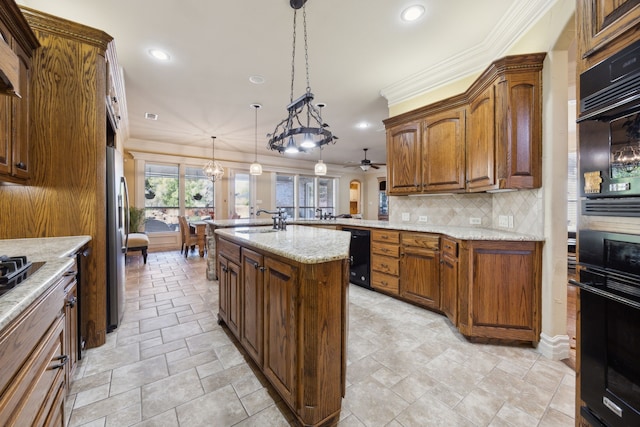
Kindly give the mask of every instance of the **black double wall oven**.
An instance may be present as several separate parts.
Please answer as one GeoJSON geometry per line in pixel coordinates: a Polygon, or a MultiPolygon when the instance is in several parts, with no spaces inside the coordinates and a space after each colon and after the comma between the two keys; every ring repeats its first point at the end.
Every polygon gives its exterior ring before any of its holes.
{"type": "MultiPolygon", "coordinates": [[[[584,404],[580,409],[581,415],[594,426],[619,427],[640,426],[640,235],[582,229],[578,233],[578,281],[571,281],[580,287],[580,394],[584,404]]],[[[640,40],[587,70],[580,76],[579,153],[579,187],[582,215],[626,217],[640,217],[640,40]]]]}

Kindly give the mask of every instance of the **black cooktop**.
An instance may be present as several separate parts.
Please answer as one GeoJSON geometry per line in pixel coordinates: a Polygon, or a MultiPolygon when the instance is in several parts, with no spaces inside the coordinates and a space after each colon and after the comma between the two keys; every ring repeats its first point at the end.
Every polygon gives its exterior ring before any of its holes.
{"type": "Polygon", "coordinates": [[[44,262],[34,262],[28,261],[26,256],[12,256],[0,255],[0,296],[4,294],[27,279],[32,274],[44,265],[44,262]]]}

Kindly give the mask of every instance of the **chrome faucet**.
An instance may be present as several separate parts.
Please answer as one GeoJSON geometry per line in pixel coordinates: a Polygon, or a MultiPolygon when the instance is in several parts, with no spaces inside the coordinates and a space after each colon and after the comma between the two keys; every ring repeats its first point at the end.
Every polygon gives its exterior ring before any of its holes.
{"type": "Polygon", "coordinates": [[[286,230],[286,222],[287,214],[285,208],[276,208],[276,211],[268,211],[263,209],[257,210],[257,217],[262,213],[264,213],[272,215],[273,223],[273,229],[280,230],[286,230]]]}
{"type": "Polygon", "coordinates": [[[315,209],[315,212],[319,212],[319,216],[318,217],[319,219],[323,219],[323,212],[321,208],[317,208],[319,209],[315,209]]]}

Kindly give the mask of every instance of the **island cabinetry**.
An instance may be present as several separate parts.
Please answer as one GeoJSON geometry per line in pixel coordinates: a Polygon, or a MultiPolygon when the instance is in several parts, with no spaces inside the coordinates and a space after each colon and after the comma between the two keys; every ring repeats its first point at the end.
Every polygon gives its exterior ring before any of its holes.
{"type": "Polygon", "coordinates": [[[29,157],[29,128],[30,82],[33,51],[39,46],[38,41],[14,1],[10,0],[2,0],[0,10],[0,181],[5,181],[19,183],[25,183],[29,180],[31,172],[31,165],[29,157]]]}
{"type": "Polygon", "coordinates": [[[263,343],[263,286],[265,266],[264,265],[264,258],[260,253],[244,248],[242,250],[242,286],[240,290],[240,294],[242,298],[240,305],[242,312],[242,320],[240,326],[240,339],[243,346],[258,365],[262,366],[263,361],[262,357],[263,343]]]}
{"type": "MultiPolygon", "coordinates": [[[[308,426],[333,425],[337,423],[345,390],[346,372],[346,315],[347,311],[348,259],[343,259],[314,263],[303,263],[269,251],[264,246],[256,247],[245,240],[229,237],[216,234],[219,265],[220,301],[219,319],[226,324],[293,413],[295,425],[308,426]],[[240,285],[236,299],[239,304],[236,327],[232,328],[229,323],[234,309],[229,302],[232,298],[226,271],[221,267],[231,265],[235,256],[240,257],[239,269],[240,285]]],[[[291,233],[287,230],[277,233],[291,233]]]]}
{"type": "Polygon", "coordinates": [[[371,286],[377,290],[395,295],[399,295],[400,249],[400,235],[399,231],[381,230],[372,229],[371,234],[371,286]]]}
{"type": "Polygon", "coordinates": [[[465,120],[466,108],[462,107],[429,116],[423,122],[422,178],[423,190],[427,192],[435,192],[439,191],[456,192],[465,190],[465,120]]]}
{"type": "Polygon", "coordinates": [[[540,316],[541,242],[517,241],[463,241],[460,248],[459,263],[460,272],[458,290],[459,298],[458,327],[462,334],[469,337],[538,342],[540,331],[540,316]]]}
{"type": "Polygon", "coordinates": [[[65,313],[66,290],[75,280],[75,276],[63,276],[15,319],[0,332],[0,363],[2,367],[0,371],[0,426],[64,426],[64,399],[66,395],[69,356],[67,352],[67,337],[65,313]]]}
{"type": "Polygon", "coordinates": [[[449,318],[454,325],[457,325],[458,287],[458,242],[448,237],[442,236],[440,246],[441,250],[440,257],[440,263],[441,267],[440,272],[440,289],[441,293],[440,306],[441,311],[449,318]]]}
{"type": "Polygon", "coordinates": [[[65,331],[64,354],[68,355],[68,362],[66,366],[66,383],[68,387],[71,383],[72,377],[77,364],[79,352],[78,343],[79,345],[78,334],[78,287],[77,276],[74,271],[70,271],[66,274],[69,279],[65,287],[64,309],[65,315],[65,331]]]}
{"type": "Polygon", "coordinates": [[[233,334],[239,338],[241,309],[240,290],[241,283],[240,278],[240,246],[225,240],[220,240],[218,246],[218,269],[219,291],[219,319],[225,323],[233,334]]]}
{"type": "Polygon", "coordinates": [[[421,177],[422,173],[421,167],[422,165],[421,148],[422,134],[420,121],[412,121],[392,128],[387,131],[387,172],[388,177],[387,182],[387,190],[389,195],[400,194],[408,194],[422,191],[421,177]]]}
{"type": "Polygon", "coordinates": [[[401,237],[400,293],[401,297],[431,309],[440,310],[440,276],[439,235],[435,235],[424,233],[402,232],[401,237]]]}

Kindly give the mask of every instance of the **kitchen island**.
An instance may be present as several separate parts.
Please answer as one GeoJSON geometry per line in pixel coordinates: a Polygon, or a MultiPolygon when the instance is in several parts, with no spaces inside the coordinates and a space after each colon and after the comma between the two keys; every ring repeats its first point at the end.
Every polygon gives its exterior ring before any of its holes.
{"type": "Polygon", "coordinates": [[[219,275],[219,322],[225,324],[292,411],[295,423],[302,426],[321,426],[337,424],[345,391],[346,367],[348,261],[350,233],[311,227],[289,225],[286,230],[276,230],[271,227],[246,227],[224,228],[215,230],[217,267],[219,275]]]}

